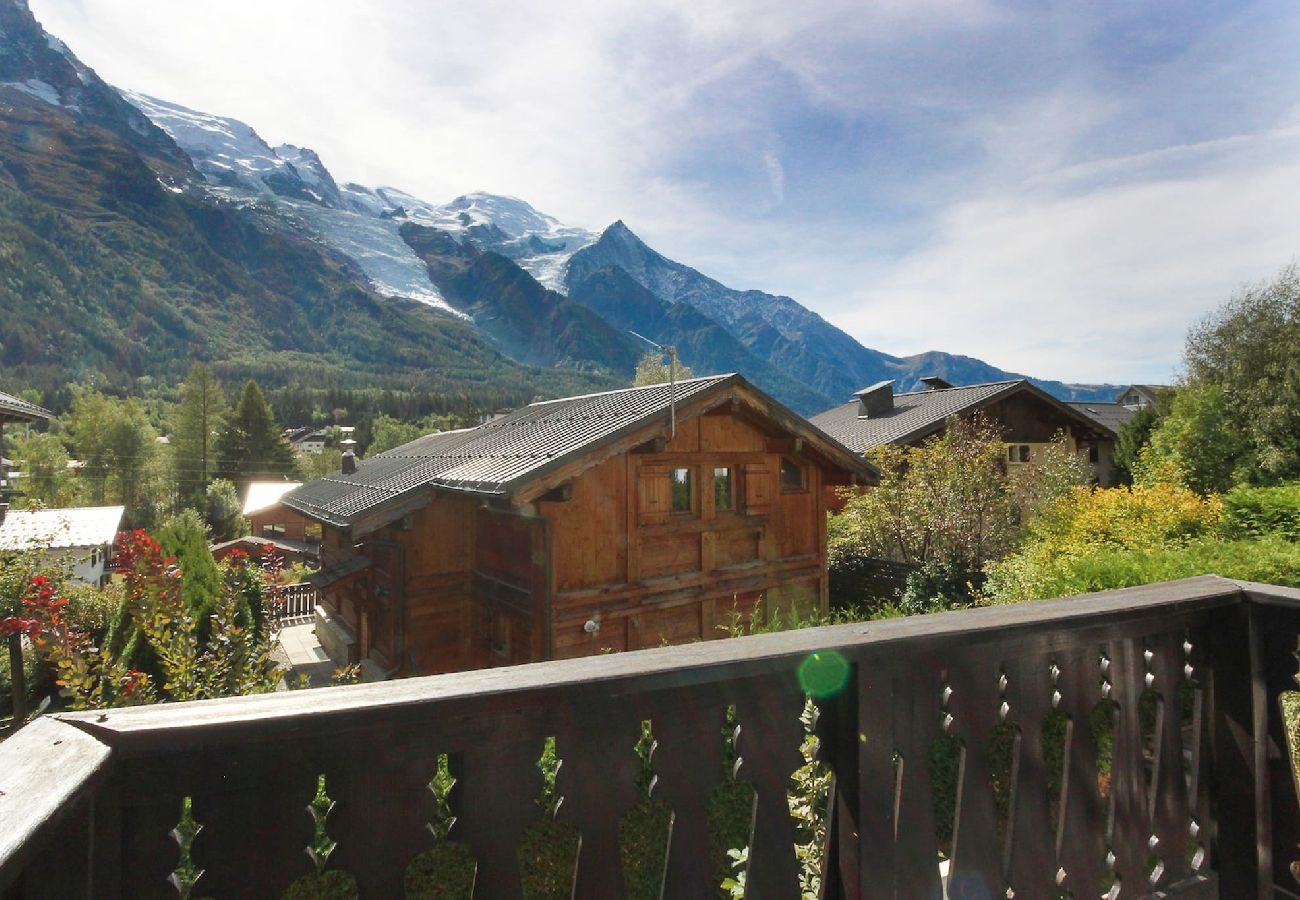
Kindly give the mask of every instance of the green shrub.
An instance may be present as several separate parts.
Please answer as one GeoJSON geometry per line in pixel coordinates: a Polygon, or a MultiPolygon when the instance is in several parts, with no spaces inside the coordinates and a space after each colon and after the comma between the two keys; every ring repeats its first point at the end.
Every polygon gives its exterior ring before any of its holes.
{"type": "Polygon", "coordinates": [[[1300,545],[1273,535],[1254,540],[1225,541],[1207,538],[1154,550],[1132,551],[1109,547],[1097,548],[1088,553],[1045,560],[1020,554],[1003,562],[989,579],[990,591],[987,598],[996,603],[1064,596],[1134,586],[1207,574],[1216,574],[1228,578],[1296,587],[1300,587],[1300,545]]]}
{"type": "Polygon", "coordinates": [[[1240,486],[1222,496],[1223,514],[1220,529],[1225,537],[1237,539],[1276,534],[1292,541],[1300,541],[1300,482],[1290,482],[1268,487],[1240,486]]]}

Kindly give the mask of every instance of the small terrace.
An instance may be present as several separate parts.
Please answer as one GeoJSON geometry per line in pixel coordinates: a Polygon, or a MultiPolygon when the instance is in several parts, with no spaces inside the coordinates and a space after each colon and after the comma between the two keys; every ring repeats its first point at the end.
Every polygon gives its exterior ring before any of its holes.
{"type": "Polygon", "coordinates": [[[734,711],[738,776],[753,784],[755,798],[746,897],[797,898],[799,869],[787,796],[790,774],[799,766],[806,690],[817,693],[820,756],[834,773],[821,890],[823,898],[940,898],[942,851],[949,897],[1082,897],[1295,898],[1300,818],[1281,701],[1296,685],[1300,592],[1209,577],[1061,600],[766,635],[572,660],[346,687],[43,717],[0,745],[0,892],[4,897],[175,898],[170,876],[179,860],[175,829],[185,797],[201,830],[192,845],[199,897],[274,897],[312,868],[310,804],[322,772],[336,805],[327,820],[337,849],[328,862],[355,875],[362,897],[401,897],[406,864],[435,840],[427,827],[436,801],[428,787],[443,753],[455,776],[451,839],[468,847],[477,863],[474,897],[496,900],[521,896],[520,839],[537,808],[539,754],[550,736],[561,759],[559,815],[582,836],[574,865],[574,898],[614,898],[625,890],[617,840],[620,820],[636,800],[640,762],[632,749],[646,720],[654,731],[655,794],[673,809],[661,894],[669,898],[715,897],[718,887],[710,856],[706,803],[723,775],[725,720],[734,711]],[[960,743],[952,822],[938,823],[929,757],[944,734],[960,743]],[[1112,718],[1106,742],[1092,739],[1099,702],[1112,718]],[[1010,760],[999,760],[994,733],[1010,733],[1010,760]],[[1053,716],[1065,718],[1064,730],[1045,727],[1053,716]]]}

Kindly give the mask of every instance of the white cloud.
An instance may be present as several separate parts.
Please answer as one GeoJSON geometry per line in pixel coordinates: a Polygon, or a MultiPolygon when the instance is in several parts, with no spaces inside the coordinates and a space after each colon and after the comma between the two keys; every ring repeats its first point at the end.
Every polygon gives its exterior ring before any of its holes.
{"type": "Polygon", "coordinates": [[[1224,153],[1207,172],[1194,177],[1126,182],[1078,194],[1004,193],[954,205],[943,216],[934,241],[896,264],[878,283],[854,297],[854,306],[831,317],[836,324],[869,343],[903,353],[955,348],[996,364],[1067,380],[1167,381],[1177,367],[1187,325],[1218,305],[1240,284],[1269,277],[1295,256],[1300,245],[1300,212],[1293,199],[1300,195],[1300,136],[1288,131],[1254,142],[1271,144],[1269,155],[1256,146],[1251,165],[1240,165],[1237,156],[1224,153]]]}

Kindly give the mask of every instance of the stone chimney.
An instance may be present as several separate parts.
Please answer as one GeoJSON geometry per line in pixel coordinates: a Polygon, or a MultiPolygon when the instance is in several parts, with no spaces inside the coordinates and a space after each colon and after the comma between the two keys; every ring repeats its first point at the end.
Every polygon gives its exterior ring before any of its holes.
{"type": "Polygon", "coordinates": [[[885,380],[864,389],[855,394],[859,401],[858,418],[869,418],[880,415],[894,408],[892,380],[885,380]]]}
{"type": "Polygon", "coordinates": [[[920,381],[927,386],[927,390],[940,390],[952,388],[952,384],[943,378],[938,376],[927,376],[921,378],[920,381]]]}

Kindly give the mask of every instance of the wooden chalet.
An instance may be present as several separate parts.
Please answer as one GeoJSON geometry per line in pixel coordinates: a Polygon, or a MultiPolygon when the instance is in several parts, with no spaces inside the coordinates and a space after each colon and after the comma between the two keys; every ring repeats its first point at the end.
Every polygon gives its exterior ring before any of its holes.
{"type": "Polygon", "coordinates": [[[828,603],[824,485],[874,480],[875,471],[861,458],[736,375],[725,375],[537,403],[472,429],[429,435],[287,494],[282,503],[323,525],[319,636],[329,652],[376,665],[386,674],[434,673],[679,643],[724,636],[721,625],[751,616],[760,597],[765,610],[825,610],[828,603]]]}
{"type": "Polygon", "coordinates": [[[942,431],[951,417],[965,418],[980,412],[1000,428],[1007,447],[1007,464],[1012,466],[1033,462],[1058,433],[1064,433],[1070,446],[1088,459],[1098,484],[1109,485],[1116,432],[1103,421],[1053,397],[1026,380],[1005,381],[956,387],[938,377],[923,378],[926,390],[894,394],[892,381],[880,382],[857,393],[854,400],[811,417],[812,423],[848,446],[863,453],[888,443],[914,447],[942,431]]]}

